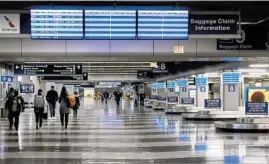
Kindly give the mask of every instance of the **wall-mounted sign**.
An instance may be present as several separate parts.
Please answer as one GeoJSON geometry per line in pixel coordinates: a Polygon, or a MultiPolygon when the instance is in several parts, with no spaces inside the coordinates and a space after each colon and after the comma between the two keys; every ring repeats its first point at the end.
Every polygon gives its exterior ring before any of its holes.
{"type": "Polygon", "coordinates": [[[74,81],[78,80],[82,81],[83,79],[83,77],[81,76],[39,76],[40,78],[40,80],[47,81],[52,81],[50,80],[56,81],[60,81],[67,80],[74,81]]]}
{"type": "Polygon", "coordinates": [[[1,76],[1,82],[14,82],[14,77],[8,76],[1,76]]]}
{"type": "Polygon", "coordinates": [[[182,90],[182,92],[187,92],[187,88],[185,87],[183,87],[182,90]]]}
{"type": "Polygon", "coordinates": [[[235,85],[228,85],[228,91],[231,92],[235,92],[235,85]]]}
{"type": "Polygon", "coordinates": [[[205,86],[201,86],[200,88],[200,92],[206,92],[206,87],[205,86]]]}
{"type": "Polygon", "coordinates": [[[176,54],[180,54],[184,53],[184,46],[174,46],[174,53],[176,54]]]}
{"type": "Polygon", "coordinates": [[[246,96],[245,113],[247,115],[268,115],[268,111],[269,93],[269,88],[267,87],[248,87],[250,88],[246,88],[246,96]]]}
{"type": "Polygon", "coordinates": [[[181,104],[184,104],[189,105],[187,104],[192,105],[194,104],[194,98],[188,97],[183,97],[185,98],[181,98],[181,104]]]}
{"type": "Polygon", "coordinates": [[[178,97],[176,96],[170,96],[168,97],[167,98],[167,102],[170,103],[178,103],[178,97]]]}
{"type": "Polygon", "coordinates": [[[189,34],[192,35],[192,34],[197,35],[213,35],[217,36],[214,38],[219,38],[219,35],[227,36],[228,35],[234,35],[235,38],[237,36],[237,32],[239,28],[239,23],[238,25],[239,19],[239,13],[224,12],[220,13],[214,12],[194,12],[189,15],[189,34]]]}
{"type": "Polygon", "coordinates": [[[158,96],[156,95],[150,95],[149,98],[151,100],[157,100],[158,96]]]}
{"type": "Polygon", "coordinates": [[[203,104],[205,104],[205,108],[212,108],[216,109],[217,108],[221,108],[221,100],[219,99],[205,99],[205,103],[203,104]]]}
{"type": "Polygon", "coordinates": [[[241,37],[240,39],[218,39],[217,42],[217,50],[266,50],[268,45],[269,45],[267,41],[267,32],[265,28],[261,26],[257,25],[243,25],[242,24],[240,33],[241,37]]]}
{"type": "Polygon", "coordinates": [[[88,81],[88,73],[86,72],[84,72],[82,76],[82,79],[86,81],[88,81]]]}
{"type": "Polygon", "coordinates": [[[166,101],[166,97],[164,96],[158,96],[157,100],[160,101],[166,101]]]}
{"type": "Polygon", "coordinates": [[[20,14],[0,14],[0,33],[5,34],[19,34],[20,32],[20,14]]]}
{"type": "Polygon", "coordinates": [[[50,75],[82,75],[82,64],[14,64],[14,74],[17,75],[43,75],[41,76],[50,75]]]}

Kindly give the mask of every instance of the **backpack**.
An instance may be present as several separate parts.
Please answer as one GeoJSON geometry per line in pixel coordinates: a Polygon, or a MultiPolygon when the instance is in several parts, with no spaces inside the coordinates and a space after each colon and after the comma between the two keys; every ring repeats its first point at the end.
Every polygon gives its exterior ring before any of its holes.
{"type": "Polygon", "coordinates": [[[68,107],[71,108],[75,106],[76,104],[76,97],[73,95],[69,96],[68,97],[68,107]]]}
{"type": "Polygon", "coordinates": [[[44,100],[44,96],[42,95],[36,95],[35,98],[34,107],[39,108],[44,108],[45,104],[44,100]]]}

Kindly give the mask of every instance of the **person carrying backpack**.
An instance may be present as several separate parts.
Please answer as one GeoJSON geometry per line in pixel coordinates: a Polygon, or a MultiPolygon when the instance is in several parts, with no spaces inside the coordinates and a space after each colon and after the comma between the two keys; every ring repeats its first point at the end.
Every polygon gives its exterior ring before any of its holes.
{"type": "Polygon", "coordinates": [[[19,95],[17,90],[15,90],[13,95],[8,97],[8,98],[5,104],[5,108],[8,109],[9,113],[8,117],[9,121],[9,128],[11,131],[13,124],[14,119],[15,117],[15,121],[14,125],[16,130],[18,130],[19,124],[19,119],[20,113],[24,111],[24,101],[22,97],[20,96],[19,95]]]}
{"type": "MultiPolygon", "coordinates": [[[[77,112],[79,108],[80,104],[80,102],[79,97],[77,92],[74,92],[75,100],[75,105],[72,107],[71,107],[73,110],[74,118],[77,118],[77,112]]],[[[71,99],[71,96],[68,98],[71,99]]]]}
{"type": "Polygon", "coordinates": [[[60,118],[62,127],[62,131],[63,129],[67,129],[69,116],[70,111],[70,107],[75,104],[75,100],[73,99],[76,99],[72,96],[68,96],[68,94],[65,86],[63,86],[61,92],[59,99],[60,107],[59,111],[60,113],[60,118]],[[71,101],[73,102],[70,102],[71,101]]]}
{"type": "Polygon", "coordinates": [[[38,93],[39,94],[35,95],[34,102],[34,111],[36,118],[36,129],[39,130],[37,129],[42,127],[42,122],[43,116],[45,105],[45,98],[43,94],[42,93],[42,89],[40,89],[39,88],[38,93]]]}

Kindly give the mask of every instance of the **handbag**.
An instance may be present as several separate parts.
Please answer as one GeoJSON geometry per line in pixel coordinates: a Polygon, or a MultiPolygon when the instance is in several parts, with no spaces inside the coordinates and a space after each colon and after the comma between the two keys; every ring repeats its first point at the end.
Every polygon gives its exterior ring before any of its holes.
{"type": "Polygon", "coordinates": [[[48,119],[48,106],[45,106],[44,111],[42,114],[42,118],[46,120],[48,119]]]}

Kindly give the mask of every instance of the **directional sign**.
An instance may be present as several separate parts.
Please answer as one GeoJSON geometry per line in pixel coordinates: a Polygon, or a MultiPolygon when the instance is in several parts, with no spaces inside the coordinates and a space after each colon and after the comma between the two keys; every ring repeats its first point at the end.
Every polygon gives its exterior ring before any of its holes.
{"type": "Polygon", "coordinates": [[[200,88],[200,92],[206,92],[206,87],[205,86],[201,86],[200,88]]]}
{"type": "Polygon", "coordinates": [[[228,85],[228,91],[231,92],[235,92],[235,85],[228,85]]]}
{"type": "Polygon", "coordinates": [[[137,73],[137,78],[140,79],[153,79],[154,78],[154,74],[153,74],[152,70],[138,70],[137,73]]]}
{"type": "Polygon", "coordinates": [[[15,64],[14,67],[14,74],[17,75],[40,75],[44,76],[55,75],[82,75],[82,65],[80,64],[15,64]]]}

